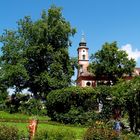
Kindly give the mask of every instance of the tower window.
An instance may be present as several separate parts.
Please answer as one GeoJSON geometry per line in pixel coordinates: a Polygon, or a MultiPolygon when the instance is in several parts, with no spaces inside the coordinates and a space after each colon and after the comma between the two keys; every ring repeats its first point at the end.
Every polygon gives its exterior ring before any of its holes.
{"type": "Polygon", "coordinates": [[[82,51],[85,52],[85,50],[82,51]]]}
{"type": "Polygon", "coordinates": [[[85,60],[85,55],[83,55],[83,60],[85,60]]]}

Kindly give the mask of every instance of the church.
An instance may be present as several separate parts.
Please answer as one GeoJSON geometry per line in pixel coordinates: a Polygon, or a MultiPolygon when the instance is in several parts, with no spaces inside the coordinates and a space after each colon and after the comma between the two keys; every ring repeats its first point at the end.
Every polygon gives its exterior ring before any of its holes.
{"type": "MultiPolygon", "coordinates": [[[[87,44],[85,40],[84,34],[82,34],[81,43],[80,41],[79,46],[77,50],[78,54],[78,64],[80,67],[78,70],[77,74],[77,78],[76,82],[77,86],[84,87],[88,86],[92,87],[96,87],[97,85],[97,81],[95,75],[91,74],[93,73],[88,72],[89,60],[89,53],[88,55],[89,47],[88,49],[87,44]]],[[[135,68],[133,73],[132,76],[127,76],[123,77],[127,80],[129,80],[133,78],[131,77],[138,76],[140,75],[140,68],[135,68]]],[[[98,80],[98,82],[106,82],[105,76],[104,78],[98,80]]]]}

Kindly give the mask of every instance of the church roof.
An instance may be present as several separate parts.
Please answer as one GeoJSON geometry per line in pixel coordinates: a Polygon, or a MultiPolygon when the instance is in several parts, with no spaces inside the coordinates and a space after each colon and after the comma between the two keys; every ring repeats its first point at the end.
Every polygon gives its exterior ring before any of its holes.
{"type": "MultiPolygon", "coordinates": [[[[80,78],[80,76],[83,77],[95,77],[95,75],[87,71],[83,72],[81,72],[79,76],[80,78]]],[[[132,77],[135,76],[139,76],[140,74],[140,68],[134,68],[134,73],[133,71],[132,77]]],[[[129,75],[124,75],[124,77],[127,76],[125,77],[129,77],[129,75]]],[[[105,76],[101,77],[104,78],[104,77],[105,76]]]]}
{"type": "Polygon", "coordinates": [[[80,76],[95,76],[93,74],[87,71],[86,72],[82,72],[81,71],[80,76]]]}

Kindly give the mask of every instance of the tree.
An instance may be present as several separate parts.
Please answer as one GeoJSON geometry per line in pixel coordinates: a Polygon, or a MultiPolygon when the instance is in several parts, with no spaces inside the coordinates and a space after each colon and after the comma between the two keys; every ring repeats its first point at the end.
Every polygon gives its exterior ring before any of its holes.
{"type": "MultiPolygon", "coordinates": [[[[74,72],[77,71],[79,67],[78,62],[78,58],[76,57],[71,57],[71,64],[74,72]]],[[[76,79],[75,81],[72,77],[71,85],[76,85],[76,79]]]]}
{"type": "Polygon", "coordinates": [[[135,77],[134,79],[130,81],[129,88],[127,90],[127,94],[128,94],[126,102],[126,108],[128,112],[130,125],[131,130],[136,133],[139,133],[140,125],[140,77],[135,77]]]}
{"type": "Polygon", "coordinates": [[[18,21],[18,29],[14,31],[6,30],[0,38],[0,40],[3,44],[2,48],[1,65],[1,78],[8,87],[14,87],[17,93],[18,92],[25,88],[29,88],[30,91],[36,96],[42,96],[50,91],[55,89],[59,89],[65,87],[69,85],[71,81],[71,77],[74,72],[71,65],[71,61],[68,52],[68,48],[71,43],[69,38],[75,34],[76,30],[72,28],[69,22],[65,20],[65,19],[62,15],[61,9],[55,6],[51,6],[47,13],[43,10],[41,18],[36,21],[34,21],[28,16],[18,21]]]}
{"type": "Polygon", "coordinates": [[[1,51],[2,51],[2,54],[0,58],[0,68],[1,66],[0,73],[0,82],[4,84],[6,88],[11,87],[17,88],[16,89],[17,92],[21,90],[24,86],[25,81],[28,79],[28,75],[26,69],[24,68],[24,64],[25,60],[23,56],[22,46],[22,42],[19,39],[18,33],[16,31],[6,30],[5,31],[1,37],[0,35],[0,40],[3,44],[1,51]]]}
{"type": "Polygon", "coordinates": [[[114,85],[118,79],[123,77],[125,75],[123,74],[131,76],[132,73],[134,69],[136,63],[133,58],[132,60],[131,58],[129,61],[127,53],[125,51],[121,50],[117,47],[117,42],[112,42],[114,43],[105,43],[102,47],[102,49],[97,52],[96,53],[91,55],[91,64],[89,66],[89,70],[95,75],[97,79],[103,77],[107,79],[110,85],[112,81],[113,83],[114,85]]]}
{"type": "Polygon", "coordinates": [[[6,88],[3,83],[0,82],[0,109],[4,109],[5,105],[5,101],[8,96],[8,93],[6,88]]]}
{"type": "Polygon", "coordinates": [[[110,120],[111,116],[113,115],[112,112],[113,107],[112,100],[112,87],[105,85],[99,85],[101,86],[97,86],[95,89],[96,94],[96,98],[98,102],[98,108],[100,113],[99,114],[98,119],[100,119],[106,121],[106,122],[110,120]]]}
{"type": "Polygon", "coordinates": [[[127,112],[127,113],[129,117],[129,123],[131,130],[132,131],[136,133],[140,133],[138,132],[140,128],[140,77],[136,77],[134,78],[130,81],[122,81],[118,83],[114,86],[112,92],[113,90],[112,95],[114,96],[113,98],[114,102],[121,106],[122,111],[127,112]]]}

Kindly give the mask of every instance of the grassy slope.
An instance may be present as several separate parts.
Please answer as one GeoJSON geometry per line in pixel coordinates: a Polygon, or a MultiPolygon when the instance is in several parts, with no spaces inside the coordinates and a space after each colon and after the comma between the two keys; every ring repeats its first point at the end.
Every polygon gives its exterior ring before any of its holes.
{"type": "MultiPolygon", "coordinates": [[[[14,119],[12,120],[17,119],[18,120],[19,119],[23,120],[27,120],[31,117],[33,116],[30,116],[16,113],[14,114],[10,114],[6,112],[2,111],[0,111],[0,119],[14,119]]],[[[50,118],[46,116],[38,116],[36,117],[40,120],[50,120],[50,118]]]]}
{"type": "MultiPolygon", "coordinates": [[[[50,131],[57,130],[65,129],[67,130],[74,131],[76,134],[77,139],[82,139],[83,136],[86,130],[86,128],[82,127],[78,127],[70,125],[66,125],[53,122],[49,121],[46,123],[39,123],[38,126],[37,130],[39,131],[42,130],[46,130],[50,131]]],[[[6,119],[4,118],[17,119],[27,119],[27,121],[30,117],[30,116],[19,114],[10,114],[5,112],[1,112],[0,110],[0,118],[6,119]]],[[[27,135],[28,135],[28,127],[29,123],[21,123],[5,122],[1,122],[1,124],[5,124],[15,126],[21,131],[27,135]]],[[[47,117],[38,117],[39,120],[49,120],[49,118],[47,117]]]]}
{"type": "MultiPolygon", "coordinates": [[[[67,125],[63,125],[59,124],[60,125],[56,124],[57,125],[53,124],[44,124],[40,123],[42,124],[38,124],[37,130],[39,131],[42,130],[46,130],[51,131],[56,130],[60,130],[64,129],[72,131],[76,133],[76,138],[78,139],[82,139],[83,136],[86,130],[86,128],[80,127],[76,127],[67,125]]],[[[26,123],[15,123],[7,122],[4,122],[0,123],[1,124],[5,124],[15,126],[21,131],[25,134],[28,135],[28,125],[30,124],[26,123]]]]}

